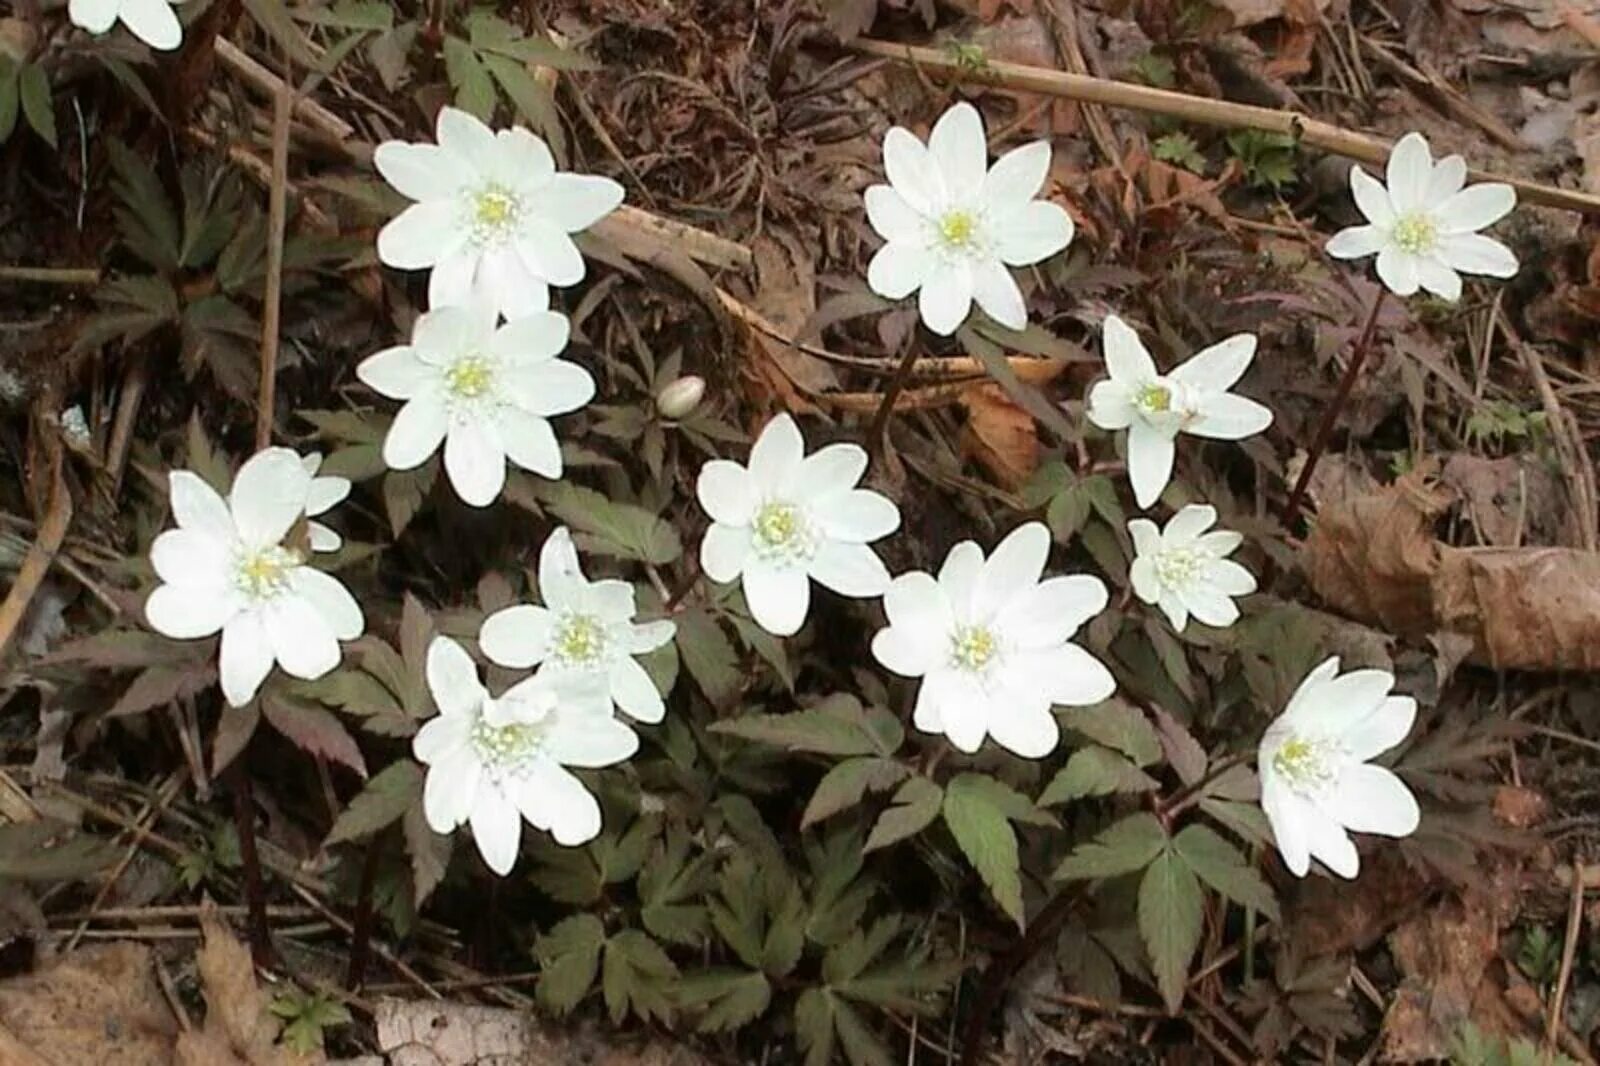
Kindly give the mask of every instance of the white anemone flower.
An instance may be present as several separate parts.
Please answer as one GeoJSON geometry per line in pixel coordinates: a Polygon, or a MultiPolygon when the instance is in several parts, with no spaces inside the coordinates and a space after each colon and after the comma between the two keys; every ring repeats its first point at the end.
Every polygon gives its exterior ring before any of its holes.
{"type": "Polygon", "coordinates": [[[650,676],[634,657],[657,649],[672,640],[676,626],[669,620],[635,624],[637,608],[633,585],[614,579],[591,581],[583,573],[571,535],[565,527],[558,527],[546,540],[539,558],[539,590],[545,606],[519,604],[493,613],[484,621],[478,638],[485,656],[502,666],[524,669],[538,666],[541,673],[571,672],[592,675],[604,682],[610,701],[631,717],[646,724],[661,722],[666,705],[650,676]]]}
{"type": "Polygon", "coordinates": [[[425,723],[413,739],[413,754],[428,767],[423,790],[424,815],[431,829],[444,835],[467,823],[486,865],[502,877],[513,868],[518,854],[523,819],[565,846],[578,846],[596,837],[603,826],[600,804],[570,768],[602,768],[625,761],[638,750],[638,736],[609,712],[603,689],[576,675],[557,680],[539,674],[522,680],[497,697],[489,696],[467,651],[450,638],[436,637],[427,649],[426,678],[439,714],[425,723]]]}
{"type": "Polygon", "coordinates": [[[1372,833],[1397,838],[1409,835],[1419,826],[1420,812],[1414,796],[1394,772],[1367,762],[1405,739],[1413,724],[1417,707],[1412,697],[1390,695],[1395,679],[1388,671],[1364,668],[1339,676],[1340,659],[1331,657],[1312,671],[1296,690],[1283,714],[1266,730],[1258,751],[1262,805],[1287,868],[1297,876],[1305,876],[1314,857],[1344,879],[1356,877],[1360,860],[1348,832],[1372,833]]]}
{"type": "Polygon", "coordinates": [[[895,504],[877,492],[855,487],[867,467],[867,453],[857,445],[836,442],[806,457],[802,435],[792,417],[785,413],[769,421],[753,446],[747,466],[717,458],[704,464],[697,479],[697,498],[713,521],[700,546],[701,569],[715,582],[741,581],[753,619],[765,630],[777,636],[791,636],[800,630],[809,611],[811,579],[847,597],[868,598],[882,595],[891,580],[885,566],[868,545],[897,530],[901,518],[895,504]]]}
{"type": "Polygon", "coordinates": [[[405,402],[391,426],[383,446],[384,463],[397,470],[415,469],[444,443],[444,464],[453,488],[466,503],[482,507],[492,502],[504,487],[506,461],[550,479],[560,478],[564,466],[550,417],[578,410],[594,396],[595,384],[587,369],[558,357],[570,335],[566,317],[547,311],[511,321],[496,329],[496,313],[481,305],[438,308],[417,317],[410,345],[394,347],[372,355],[357,368],[358,378],[381,394],[405,402]]]}
{"type": "Polygon", "coordinates": [[[1108,604],[1107,586],[1091,575],[1042,577],[1050,545],[1050,533],[1042,523],[1028,522],[1010,533],[986,560],[978,544],[966,540],[950,550],[937,578],[919,570],[897,576],[883,598],[889,626],[877,632],[870,648],[880,663],[898,675],[921,679],[912,722],[923,732],[944,734],[959,751],[975,754],[988,736],[1019,757],[1038,759],[1056,749],[1060,731],[1051,710],[1052,705],[1087,706],[1112,695],[1116,683],[1105,665],[1071,640],[1077,629],[1108,604]]]}
{"type": "Polygon", "coordinates": [[[182,27],[173,8],[173,0],[70,0],[68,7],[69,21],[92,34],[106,34],[119,19],[135,37],[157,50],[170,51],[179,47],[182,37],[182,27]]]}
{"type": "Polygon", "coordinates": [[[271,447],[255,454],[239,471],[226,502],[195,473],[180,469],[169,474],[171,507],[179,528],[161,533],[151,546],[151,561],[161,582],[144,605],[146,618],[155,630],[175,639],[197,639],[221,632],[219,676],[229,704],[241,707],[253,697],[275,662],[293,677],[313,681],[337,667],[341,657],[339,642],[359,638],[365,625],[361,611],[353,596],[336,578],[307,565],[302,543],[288,540],[305,513],[313,477],[299,456],[289,448],[271,447]]]}
{"type": "Polygon", "coordinates": [[[1175,457],[1175,438],[1179,432],[1219,440],[1237,440],[1259,433],[1272,422],[1272,411],[1255,401],[1229,392],[1247,369],[1255,353],[1258,338],[1248,333],[1235,334],[1201,351],[1163,376],[1137,335],[1118,315],[1107,315],[1102,337],[1109,378],[1096,383],[1088,395],[1088,419],[1105,430],[1128,429],[1127,456],[1130,477],[1138,505],[1145,509],[1157,500],[1170,480],[1175,457]]]}
{"type": "Polygon", "coordinates": [[[1354,164],[1349,175],[1355,202],[1369,223],[1342,230],[1327,242],[1327,254],[1342,260],[1377,255],[1376,270],[1384,285],[1398,296],[1410,296],[1422,288],[1451,303],[1459,299],[1462,287],[1460,273],[1506,278],[1514,277],[1520,264],[1507,246],[1478,232],[1503,218],[1516,206],[1516,193],[1511,185],[1491,182],[1465,187],[1467,165],[1460,155],[1450,155],[1434,164],[1426,138],[1413,131],[1397,142],[1388,159],[1385,185],[1354,164]]]}
{"type": "Polygon", "coordinates": [[[1257,581],[1242,565],[1225,558],[1242,544],[1243,534],[1224,530],[1208,532],[1217,520],[1217,512],[1211,505],[1186,505],[1160,529],[1151,520],[1139,518],[1127,523],[1137,553],[1129,574],[1135,594],[1144,602],[1158,606],[1178,632],[1183,632],[1191,615],[1203,624],[1216,627],[1230,627],[1240,616],[1233,598],[1254,593],[1257,581]]]}
{"type": "Polygon", "coordinates": [[[338,551],[343,543],[341,535],[320,521],[310,520],[324,514],[348,497],[351,487],[349,479],[338,476],[316,476],[323,459],[319,452],[303,456],[302,463],[311,478],[305,510],[309,545],[313,552],[326,553],[338,551]]]}
{"type": "Polygon", "coordinates": [[[437,144],[388,141],[376,147],[373,160],[380,174],[402,194],[416,202],[380,230],[376,245],[381,262],[400,269],[431,269],[428,299],[431,308],[478,302],[494,307],[509,320],[549,308],[549,286],[572,286],[585,278],[585,262],[570,235],[589,228],[623,202],[624,188],[605,177],[558,172],[546,142],[521,126],[496,132],[467,112],[444,106],[437,115],[437,144]]]}
{"type": "Polygon", "coordinates": [[[981,117],[972,104],[961,102],[948,109],[933,127],[927,146],[904,127],[891,127],[884,139],[884,165],[889,184],[872,186],[864,193],[868,219],[886,243],[869,262],[868,283],[877,294],[896,301],[918,290],[921,319],[934,333],[948,337],[966,320],[974,300],[993,320],[1015,331],[1025,328],[1027,318],[1023,297],[1007,267],[1035,264],[1066,248],[1075,234],[1072,219],[1059,204],[1035,199],[1047,178],[1051,157],[1050,143],[1041,140],[1010,151],[989,168],[987,142],[981,117]]]}

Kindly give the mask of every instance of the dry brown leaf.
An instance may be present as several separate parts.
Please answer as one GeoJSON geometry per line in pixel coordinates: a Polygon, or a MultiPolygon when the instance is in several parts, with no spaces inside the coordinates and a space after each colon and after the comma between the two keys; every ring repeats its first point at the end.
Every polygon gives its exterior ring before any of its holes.
{"type": "Polygon", "coordinates": [[[1600,670],[1600,553],[1561,548],[1456,548],[1433,538],[1432,524],[1451,502],[1451,494],[1425,484],[1419,473],[1373,494],[1323,508],[1302,550],[1302,564],[1316,593],[1340,611],[1400,634],[1423,637],[1441,630],[1471,639],[1470,661],[1503,669],[1600,670]]]}
{"type": "MultiPolygon", "coordinates": [[[[753,245],[758,285],[749,305],[772,327],[772,333],[791,338],[797,336],[816,309],[814,267],[809,257],[797,242],[763,235],[753,245]]],[[[792,345],[782,343],[769,333],[752,328],[752,343],[759,346],[801,390],[814,394],[838,388],[838,379],[830,365],[792,345]]]]}
{"type": "Polygon", "coordinates": [[[1397,965],[1404,976],[1383,1023],[1384,1062],[1433,1062],[1448,1057],[1451,1039],[1470,1021],[1491,1033],[1505,1031],[1493,1021],[1500,1012],[1493,1009],[1492,1002],[1503,997],[1493,980],[1485,979],[1499,952],[1500,918],[1494,911],[1476,902],[1449,900],[1397,929],[1389,941],[1397,965]]]}
{"type": "Polygon", "coordinates": [[[998,384],[987,383],[962,390],[960,402],[968,417],[964,443],[966,451],[1004,487],[1014,490],[1021,487],[1037,469],[1041,449],[1033,418],[1008,398],[998,384]]]}
{"type": "Polygon", "coordinates": [[[93,1063],[121,1066],[169,1066],[178,1029],[153,975],[150,951],[146,946],[132,943],[115,943],[79,949],[32,973],[0,982],[0,1062],[12,1066],[81,1066],[93,1063]]]}

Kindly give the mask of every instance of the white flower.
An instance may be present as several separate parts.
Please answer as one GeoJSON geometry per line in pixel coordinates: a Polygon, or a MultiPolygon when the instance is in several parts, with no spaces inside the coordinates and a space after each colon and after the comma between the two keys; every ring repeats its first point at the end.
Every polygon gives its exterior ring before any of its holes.
{"type": "Polygon", "coordinates": [[[1327,243],[1327,254],[1343,260],[1377,254],[1376,270],[1384,285],[1399,296],[1410,296],[1421,288],[1453,303],[1461,294],[1461,273],[1507,278],[1514,276],[1519,264],[1514,254],[1500,242],[1476,232],[1500,220],[1516,206],[1515,189],[1504,183],[1485,183],[1464,187],[1468,167],[1460,155],[1451,155],[1434,164],[1425,137],[1413,131],[1400,140],[1390,154],[1386,170],[1387,188],[1356,164],[1349,173],[1354,200],[1369,224],[1342,229],[1327,243]]]}
{"type": "Polygon", "coordinates": [[[1058,204],[1034,199],[1046,180],[1051,158],[1050,144],[1043,140],[1012,150],[990,167],[982,118],[973,106],[962,101],[946,111],[933,128],[927,146],[905,128],[891,127],[884,139],[884,168],[890,184],[871,186],[864,195],[871,226],[888,242],[870,261],[867,279],[872,290],[889,299],[901,299],[920,289],[919,306],[923,322],[936,334],[949,336],[966,320],[973,300],[994,320],[1011,329],[1024,329],[1027,317],[1022,295],[1006,266],[1034,265],[1065,248],[1074,236],[1074,223],[1058,204]]]}
{"type": "Polygon", "coordinates": [[[807,458],[802,435],[790,415],[782,414],[768,422],[751,450],[748,467],[720,458],[705,463],[696,482],[699,502],[713,520],[699,549],[702,569],[714,582],[730,582],[742,577],[745,597],[755,621],[771,634],[789,637],[800,630],[809,610],[811,578],[842,595],[860,598],[880,596],[889,585],[888,569],[867,545],[897,530],[900,519],[896,505],[875,491],[855,488],[867,465],[866,451],[851,443],[830,444],[807,458]]]}
{"type": "Polygon", "coordinates": [[[339,641],[356,639],[363,632],[363,615],[354,598],[336,578],[306,565],[303,545],[285,540],[304,515],[313,479],[302,459],[289,448],[273,447],[257,453],[240,468],[226,502],[195,473],[179,469],[169,475],[172,511],[179,528],[161,533],[151,547],[151,561],[161,582],[146,602],[145,613],[152,628],[176,639],[197,639],[221,631],[220,676],[223,693],[233,707],[249,702],[276,661],[289,675],[310,681],[331,671],[340,661],[339,641]]]}
{"type": "MultiPolygon", "coordinates": [[[[351,487],[349,479],[337,476],[315,476],[323,461],[320,453],[312,453],[302,457],[302,464],[310,477],[305,512],[306,518],[312,519],[325,513],[348,497],[351,487]]],[[[313,552],[325,553],[338,551],[342,545],[342,536],[321,522],[312,520],[307,523],[309,546],[313,552]]]]}
{"type": "Polygon", "coordinates": [[[871,648],[878,661],[898,675],[922,679],[912,721],[919,730],[946,735],[955,747],[968,754],[978,751],[987,735],[1018,756],[1039,759],[1054,750],[1060,737],[1052,705],[1088,706],[1108,698],[1116,688],[1112,675],[1100,661],[1070,640],[1082,624],[1107,606],[1106,585],[1091,575],[1042,577],[1051,539],[1044,524],[1029,521],[1008,535],[986,560],[978,544],[966,540],[950,550],[937,578],[920,571],[898,575],[883,598],[889,626],[876,633],[871,648]]]}
{"type": "Polygon", "coordinates": [[[594,396],[595,383],[585,368],[557,357],[568,341],[569,325],[564,315],[544,311],[497,326],[494,311],[482,306],[441,307],[418,317],[410,345],[391,348],[369,357],[357,368],[357,377],[381,394],[405,401],[385,439],[382,456],[389,467],[405,471],[421,464],[444,442],[444,464],[451,483],[462,499],[473,506],[488,506],[504,487],[506,460],[552,480],[562,476],[562,456],[548,417],[578,410],[594,396]]]}
{"type": "Polygon", "coordinates": [[[74,405],[60,412],[59,423],[63,434],[75,447],[89,447],[91,436],[85,413],[81,405],[74,405]]]}
{"type": "Polygon", "coordinates": [[[497,874],[506,875],[516,862],[524,819],[565,846],[578,846],[594,838],[603,826],[600,806],[584,784],[567,768],[600,768],[623,762],[638,750],[638,735],[608,712],[603,690],[574,675],[557,681],[545,676],[526,677],[498,697],[491,697],[479,680],[477,668],[459,643],[437,636],[428,648],[425,676],[440,714],[426,722],[413,739],[414,755],[428,767],[423,791],[424,814],[431,829],[445,834],[468,823],[484,861],[497,874]]]}
{"type": "Polygon", "coordinates": [[[1395,680],[1390,672],[1365,668],[1338,677],[1340,660],[1333,656],[1314,669],[1299,686],[1282,715],[1266,730],[1257,753],[1264,809],[1287,868],[1297,876],[1305,876],[1314,857],[1343,878],[1355,878],[1359,869],[1359,858],[1347,830],[1402,838],[1416,831],[1420,816],[1417,802],[1403,782],[1392,771],[1366,762],[1400,743],[1412,729],[1417,704],[1409,697],[1389,695],[1395,680]]]}
{"type": "Polygon", "coordinates": [[[399,269],[432,268],[428,296],[430,308],[477,302],[492,306],[509,320],[548,309],[550,285],[573,286],[585,277],[585,263],[570,235],[586,229],[615,209],[623,201],[623,187],[606,177],[557,172],[546,142],[521,126],[495,132],[469,113],[447,106],[437,114],[437,144],[386,141],[375,149],[374,164],[388,183],[415,203],[384,226],[377,237],[379,260],[399,269]]]}
{"type": "Polygon", "coordinates": [[[633,586],[622,580],[589,581],[584,575],[568,529],[559,526],[546,540],[539,559],[539,590],[546,606],[517,605],[495,612],[484,621],[478,639],[484,654],[499,665],[517,668],[540,667],[540,673],[566,671],[593,675],[603,681],[610,701],[635,720],[648,723],[661,722],[666,708],[652,678],[633,657],[654,650],[672,640],[676,626],[667,620],[635,625],[636,604],[633,586]]]}
{"type": "Polygon", "coordinates": [[[1240,613],[1232,598],[1255,592],[1256,580],[1243,566],[1225,558],[1242,544],[1242,534],[1230,531],[1205,532],[1217,521],[1217,511],[1209,505],[1186,505],[1160,529],[1148,519],[1134,519],[1127,524],[1137,553],[1130,572],[1134,592],[1144,603],[1158,605],[1178,632],[1183,631],[1191,614],[1205,625],[1220,627],[1233,625],[1240,613]]]}
{"type": "Polygon", "coordinates": [[[93,34],[105,34],[119,18],[133,35],[153,48],[164,51],[175,50],[181,42],[182,27],[172,7],[174,0],[69,0],[69,17],[72,23],[93,34]]]}
{"type": "Polygon", "coordinates": [[[1110,378],[1096,383],[1089,393],[1088,417],[1096,426],[1108,430],[1129,429],[1127,455],[1130,477],[1139,507],[1146,508],[1158,499],[1170,479],[1175,455],[1175,436],[1180,432],[1213,439],[1238,440],[1260,432],[1272,422],[1272,412],[1259,403],[1228,391],[1246,371],[1256,351],[1257,339],[1253,334],[1238,333],[1202,351],[1163,376],[1135,332],[1117,315],[1107,315],[1104,325],[1104,353],[1110,378]]]}

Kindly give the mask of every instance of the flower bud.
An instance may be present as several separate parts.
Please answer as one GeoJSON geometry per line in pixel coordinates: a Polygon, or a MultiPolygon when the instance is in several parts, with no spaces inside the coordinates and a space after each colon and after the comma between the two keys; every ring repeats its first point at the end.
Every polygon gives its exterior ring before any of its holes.
{"type": "Polygon", "coordinates": [[[696,375],[687,375],[678,378],[661,388],[656,396],[655,402],[658,410],[663,417],[673,420],[679,420],[693,412],[703,397],[706,386],[704,379],[696,375]]]}

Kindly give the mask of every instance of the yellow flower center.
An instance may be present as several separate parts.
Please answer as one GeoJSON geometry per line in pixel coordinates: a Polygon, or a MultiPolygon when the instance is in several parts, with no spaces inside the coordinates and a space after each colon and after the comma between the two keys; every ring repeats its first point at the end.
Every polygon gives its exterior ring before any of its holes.
{"type": "Polygon", "coordinates": [[[1332,783],[1336,770],[1333,750],[1327,742],[1295,735],[1286,740],[1273,755],[1272,766],[1275,772],[1296,791],[1303,793],[1314,793],[1332,783]]]}
{"type": "Polygon", "coordinates": [[[1393,238],[1396,245],[1404,251],[1413,254],[1424,254],[1432,250],[1437,243],[1438,238],[1437,227],[1431,218],[1424,213],[1416,212],[1401,217],[1396,221],[1393,231],[1393,238]]]}
{"type": "Polygon", "coordinates": [[[604,628],[593,615],[570,615],[558,625],[552,644],[555,657],[569,664],[584,664],[593,662],[601,656],[606,647],[606,633],[604,628]]]}
{"type": "Polygon", "coordinates": [[[1166,413],[1172,408],[1172,391],[1168,386],[1158,383],[1150,383],[1140,387],[1135,400],[1137,407],[1148,413],[1166,413]]]}
{"type": "Polygon", "coordinates": [[[977,221],[970,212],[960,209],[947,212],[941,217],[938,223],[939,236],[945,246],[952,249],[967,249],[974,243],[977,232],[977,221]]]}
{"type": "Polygon", "coordinates": [[[973,672],[981,672],[986,669],[998,652],[998,644],[993,634],[988,628],[980,626],[962,626],[957,629],[952,638],[951,659],[958,668],[973,672]]]}
{"type": "Polygon", "coordinates": [[[296,550],[279,546],[275,546],[244,555],[238,562],[235,573],[235,586],[252,599],[261,600],[270,598],[285,590],[288,585],[288,573],[303,562],[303,556],[296,550]]]}
{"type": "Polygon", "coordinates": [[[491,778],[497,780],[507,774],[515,772],[538,755],[544,735],[543,723],[519,723],[497,727],[490,724],[480,716],[473,726],[470,737],[474,750],[491,778]]]}
{"type": "Polygon", "coordinates": [[[1163,549],[1154,561],[1158,578],[1168,589],[1182,589],[1191,584],[1199,574],[1203,565],[1203,558],[1199,552],[1189,546],[1163,549]]]}
{"type": "Polygon", "coordinates": [[[491,388],[493,380],[493,367],[489,361],[478,355],[468,355],[459,359],[450,366],[445,375],[447,387],[453,395],[466,399],[473,399],[481,396],[491,388]]]}
{"type": "Polygon", "coordinates": [[[802,525],[802,521],[796,509],[792,505],[784,503],[770,503],[763,506],[756,516],[754,524],[757,535],[768,546],[778,548],[787,546],[795,539],[802,525]]]}

